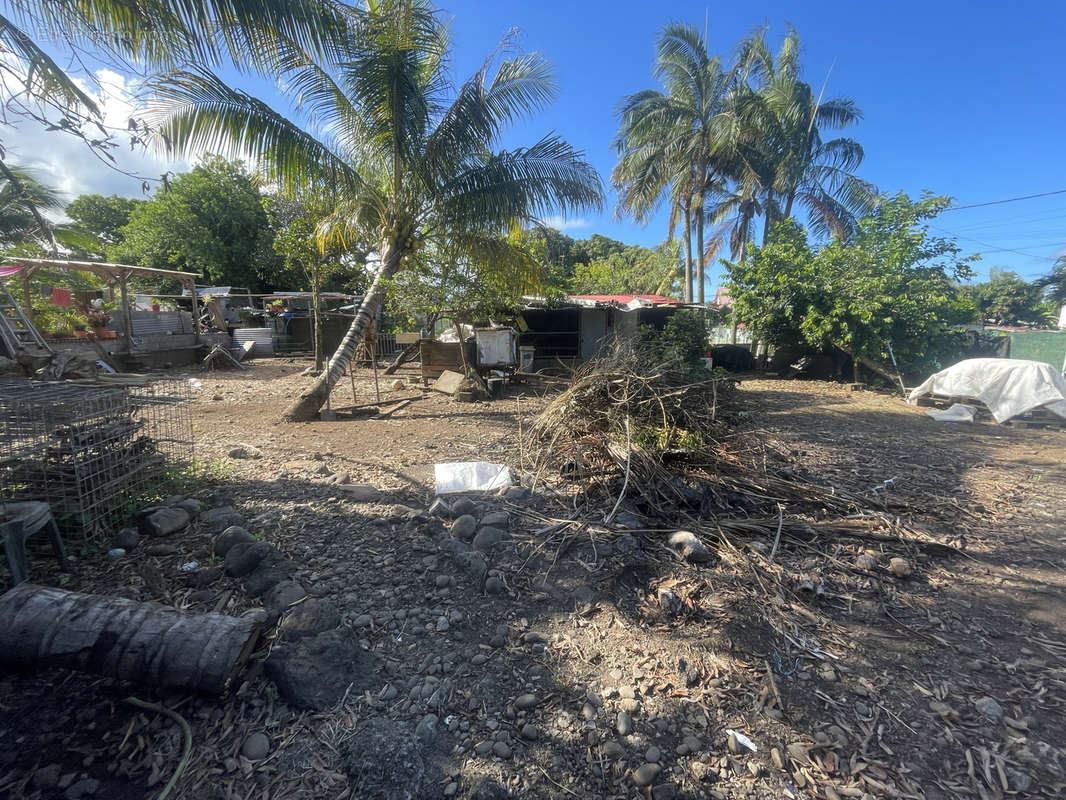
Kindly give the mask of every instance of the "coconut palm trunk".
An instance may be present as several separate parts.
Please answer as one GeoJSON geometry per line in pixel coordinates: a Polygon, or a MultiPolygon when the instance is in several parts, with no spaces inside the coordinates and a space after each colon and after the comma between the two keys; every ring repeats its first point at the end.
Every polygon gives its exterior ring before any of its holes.
{"type": "Polygon", "coordinates": [[[697,211],[696,221],[697,237],[697,252],[698,274],[696,274],[698,303],[701,305],[705,305],[705,277],[706,263],[704,247],[704,215],[705,217],[702,201],[697,211]]]}
{"type": "Polygon", "coordinates": [[[404,253],[398,248],[390,247],[383,255],[380,267],[371,285],[365,294],[357,312],[333,356],[312,387],[297,398],[285,411],[284,420],[292,422],[309,421],[316,417],[329,396],[334,386],[345,373],[355,356],[358,347],[369,329],[384,299],[388,282],[399,270],[404,253]]]}
{"type": "Polygon", "coordinates": [[[683,299],[687,303],[692,303],[692,289],[693,267],[691,248],[691,220],[690,211],[687,203],[684,208],[684,224],[685,258],[684,283],[683,299]]]}

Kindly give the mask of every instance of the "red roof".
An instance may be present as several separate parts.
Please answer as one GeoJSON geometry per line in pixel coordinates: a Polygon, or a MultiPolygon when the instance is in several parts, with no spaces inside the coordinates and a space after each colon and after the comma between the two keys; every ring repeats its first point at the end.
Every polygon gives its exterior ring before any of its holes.
{"type": "Polygon", "coordinates": [[[724,287],[717,287],[715,297],[712,303],[717,306],[722,307],[732,307],[732,299],[728,290],[724,287]]]}
{"type": "Polygon", "coordinates": [[[606,303],[617,303],[621,305],[625,305],[636,299],[656,304],[678,305],[682,302],[674,298],[653,294],[640,295],[622,294],[600,295],[571,295],[569,299],[584,300],[606,303]]]}

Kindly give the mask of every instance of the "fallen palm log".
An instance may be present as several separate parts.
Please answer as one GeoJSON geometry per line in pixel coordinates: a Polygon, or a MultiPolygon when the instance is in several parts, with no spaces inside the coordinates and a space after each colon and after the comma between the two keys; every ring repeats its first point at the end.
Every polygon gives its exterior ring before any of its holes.
{"type": "Polygon", "coordinates": [[[256,643],[260,628],[260,621],[217,614],[189,614],[169,606],[80,593],[22,583],[0,597],[0,662],[9,666],[38,669],[62,667],[163,688],[222,694],[240,671],[256,643]]]}
{"type": "Polygon", "coordinates": [[[396,358],[393,363],[386,367],[383,373],[385,376],[394,374],[401,365],[413,360],[419,354],[420,350],[419,342],[415,341],[406,347],[396,358]]]}

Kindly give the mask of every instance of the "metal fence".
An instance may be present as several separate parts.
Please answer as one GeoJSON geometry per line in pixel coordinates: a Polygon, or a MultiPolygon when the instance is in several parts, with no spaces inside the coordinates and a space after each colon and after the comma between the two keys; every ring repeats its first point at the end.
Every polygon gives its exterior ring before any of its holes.
{"type": "Polygon", "coordinates": [[[181,381],[163,381],[134,387],[85,385],[4,379],[0,384],[0,500],[41,500],[49,503],[58,524],[67,536],[102,541],[135,510],[136,501],[167,469],[192,459],[193,447],[188,384],[181,381]]]}

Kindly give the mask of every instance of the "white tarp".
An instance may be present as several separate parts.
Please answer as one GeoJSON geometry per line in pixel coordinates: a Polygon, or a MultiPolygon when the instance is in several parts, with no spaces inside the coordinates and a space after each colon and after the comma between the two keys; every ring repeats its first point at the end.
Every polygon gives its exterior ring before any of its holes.
{"type": "Polygon", "coordinates": [[[935,420],[945,422],[964,422],[971,423],[975,421],[978,410],[976,406],[965,404],[956,403],[945,409],[929,409],[925,413],[935,420]]]}
{"type": "Polygon", "coordinates": [[[477,462],[452,462],[435,464],[435,475],[436,491],[437,495],[459,492],[492,490],[512,486],[512,481],[509,469],[506,465],[481,461],[477,462]]]}
{"type": "Polygon", "coordinates": [[[1066,418],[1066,380],[1047,363],[1015,359],[983,358],[965,360],[933,375],[911,392],[907,401],[912,404],[920,397],[931,394],[942,396],[979,400],[989,409],[996,421],[1000,423],[1038,407],[1043,407],[1061,417],[1066,418]]]}

